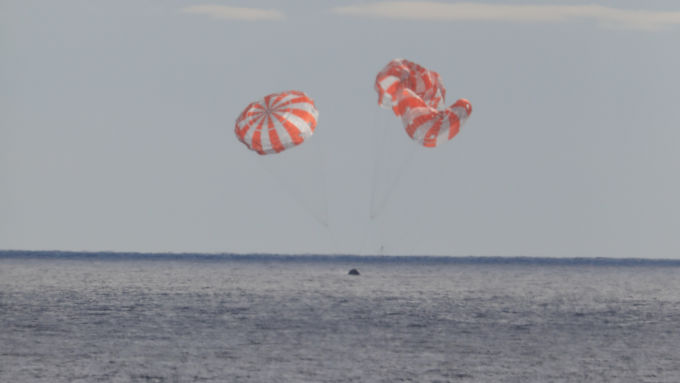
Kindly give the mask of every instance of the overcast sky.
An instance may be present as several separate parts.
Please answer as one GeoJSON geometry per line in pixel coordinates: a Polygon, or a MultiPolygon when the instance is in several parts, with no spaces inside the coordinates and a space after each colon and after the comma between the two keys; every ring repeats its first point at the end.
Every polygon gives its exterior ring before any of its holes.
{"type": "Polygon", "coordinates": [[[680,258],[680,6],[675,0],[410,2],[296,0],[292,1],[68,0],[1,0],[0,5],[0,249],[33,249],[200,252],[246,252],[471,255],[525,255],[530,256],[680,258]],[[373,84],[377,72],[393,58],[407,58],[441,74],[449,103],[464,97],[472,103],[473,113],[456,138],[433,150],[416,146],[390,111],[378,107],[373,84]],[[267,94],[289,89],[303,90],[314,99],[319,110],[317,133],[301,146],[277,156],[260,157],[235,139],[234,121],[245,105],[267,94]]]}

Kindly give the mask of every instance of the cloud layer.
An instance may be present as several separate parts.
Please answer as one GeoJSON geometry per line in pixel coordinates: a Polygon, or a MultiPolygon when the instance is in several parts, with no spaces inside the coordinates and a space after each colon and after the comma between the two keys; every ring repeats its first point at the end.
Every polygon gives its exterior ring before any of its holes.
{"type": "Polygon", "coordinates": [[[285,19],[285,14],[279,11],[272,9],[264,9],[237,7],[214,5],[198,5],[186,7],[181,9],[181,12],[195,14],[206,15],[216,19],[231,20],[254,21],[264,21],[281,20],[285,19]]]}
{"type": "Polygon", "coordinates": [[[638,10],[628,10],[612,8],[596,5],[507,5],[467,3],[416,2],[404,1],[402,2],[382,2],[370,4],[332,8],[332,12],[341,15],[407,20],[464,21],[496,21],[526,23],[535,22],[563,22],[575,20],[593,20],[605,27],[644,30],[657,30],[680,24],[680,12],[665,12],[638,10]]]}

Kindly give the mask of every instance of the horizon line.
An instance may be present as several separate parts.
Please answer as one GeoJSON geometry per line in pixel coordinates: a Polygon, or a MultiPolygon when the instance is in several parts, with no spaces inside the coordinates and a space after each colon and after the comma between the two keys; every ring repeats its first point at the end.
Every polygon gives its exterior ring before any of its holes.
{"type": "Polygon", "coordinates": [[[417,254],[407,255],[373,254],[329,253],[325,254],[313,253],[292,253],[246,252],[241,253],[227,252],[153,252],[117,251],[32,250],[18,250],[9,249],[0,251],[0,258],[44,258],[61,259],[68,258],[77,259],[94,258],[105,259],[170,260],[238,260],[301,261],[305,260],[320,261],[344,261],[375,262],[388,260],[414,262],[418,260],[422,261],[448,263],[475,263],[500,264],[504,263],[525,264],[580,265],[586,264],[593,265],[627,265],[662,264],[671,266],[680,266],[680,259],[666,258],[635,258],[597,257],[562,257],[515,255],[439,255],[417,254]]]}

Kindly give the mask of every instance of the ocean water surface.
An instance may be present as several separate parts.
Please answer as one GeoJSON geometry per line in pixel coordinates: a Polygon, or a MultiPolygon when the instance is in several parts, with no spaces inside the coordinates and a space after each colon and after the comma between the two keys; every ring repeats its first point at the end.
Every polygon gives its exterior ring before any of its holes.
{"type": "Polygon", "coordinates": [[[560,260],[517,258],[474,258],[226,255],[110,254],[37,252],[0,252],[0,382],[680,382],[680,261],[605,260],[560,260]],[[350,268],[358,268],[360,276],[347,275],[350,268]]]}

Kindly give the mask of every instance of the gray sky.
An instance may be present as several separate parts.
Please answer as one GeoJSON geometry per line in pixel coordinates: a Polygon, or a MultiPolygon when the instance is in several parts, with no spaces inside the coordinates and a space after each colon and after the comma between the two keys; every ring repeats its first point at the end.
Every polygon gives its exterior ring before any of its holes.
{"type": "Polygon", "coordinates": [[[182,1],[2,0],[0,4],[0,249],[38,249],[195,252],[378,253],[404,254],[680,258],[680,231],[680,113],[680,8],[676,1],[517,1],[464,3],[351,1],[182,1]],[[435,149],[417,148],[390,111],[378,108],[373,83],[377,72],[393,58],[407,58],[440,73],[447,88],[447,102],[466,97],[473,105],[473,114],[455,139],[435,149]],[[316,134],[303,145],[279,157],[261,158],[237,141],[233,131],[235,118],[249,102],[285,89],[301,89],[315,99],[320,115],[316,134]],[[376,217],[370,218],[372,194],[387,201],[376,217]],[[316,219],[323,210],[327,226],[316,219]]]}

